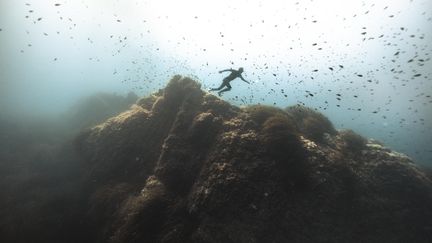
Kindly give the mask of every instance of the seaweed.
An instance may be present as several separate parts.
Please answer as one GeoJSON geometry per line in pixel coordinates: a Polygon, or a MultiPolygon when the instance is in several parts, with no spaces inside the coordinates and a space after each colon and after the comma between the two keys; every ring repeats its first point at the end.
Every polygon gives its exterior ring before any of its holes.
{"type": "Polygon", "coordinates": [[[351,152],[355,153],[359,153],[366,148],[366,146],[367,140],[363,137],[352,130],[348,129],[349,130],[343,130],[339,132],[339,136],[341,137],[344,142],[345,146],[345,148],[351,152]]]}
{"type": "Polygon", "coordinates": [[[323,143],[325,140],[325,133],[332,135],[338,134],[333,125],[329,119],[319,112],[310,108],[300,105],[295,105],[297,106],[292,106],[285,108],[285,111],[293,117],[301,133],[305,135],[307,138],[311,139],[316,142],[323,143]]]}

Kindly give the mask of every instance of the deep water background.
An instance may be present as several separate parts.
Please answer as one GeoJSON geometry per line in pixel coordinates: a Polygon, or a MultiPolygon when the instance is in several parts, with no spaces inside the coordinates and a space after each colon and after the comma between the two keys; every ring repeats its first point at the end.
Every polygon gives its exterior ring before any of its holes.
{"type": "Polygon", "coordinates": [[[244,77],[252,82],[249,86],[239,80],[232,81],[233,90],[222,97],[237,105],[265,104],[283,107],[295,104],[302,104],[315,108],[327,116],[338,129],[349,128],[369,138],[375,138],[393,149],[407,154],[420,164],[432,166],[432,64],[430,60],[432,37],[432,2],[411,0],[382,1],[235,1],[206,2],[202,1],[44,1],[0,0],[0,118],[3,125],[0,134],[4,143],[19,135],[17,146],[31,133],[33,142],[67,136],[73,133],[70,126],[63,126],[71,107],[84,97],[100,92],[116,93],[123,96],[132,91],[142,97],[164,86],[171,76],[178,74],[190,76],[200,81],[205,89],[219,85],[225,74],[218,74],[220,69],[245,67],[244,77]],[[14,133],[14,128],[30,128],[14,133]],[[35,136],[34,130],[41,131],[42,135],[35,136]]]}

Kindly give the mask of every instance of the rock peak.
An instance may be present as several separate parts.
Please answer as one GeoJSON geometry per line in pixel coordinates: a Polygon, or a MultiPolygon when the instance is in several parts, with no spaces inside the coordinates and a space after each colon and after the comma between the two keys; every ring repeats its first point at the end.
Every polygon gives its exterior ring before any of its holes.
{"type": "Polygon", "coordinates": [[[95,210],[89,211],[89,218],[105,217],[93,225],[99,241],[106,242],[319,242],[327,241],[352,242],[400,242],[416,240],[425,243],[431,235],[429,220],[432,215],[432,185],[430,179],[408,158],[349,130],[337,131],[326,117],[313,109],[297,105],[283,109],[259,105],[238,108],[202,90],[198,82],[186,77],[174,76],[164,89],[140,100],[127,111],[93,128],[78,139],[79,150],[86,160],[85,167],[88,172],[90,203],[95,210]]]}

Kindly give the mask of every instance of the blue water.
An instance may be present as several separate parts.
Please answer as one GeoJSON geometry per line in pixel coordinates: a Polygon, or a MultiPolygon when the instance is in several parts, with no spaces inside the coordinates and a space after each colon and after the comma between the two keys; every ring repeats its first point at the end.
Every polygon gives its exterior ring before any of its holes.
{"type": "Polygon", "coordinates": [[[300,103],[315,108],[326,115],[338,129],[350,128],[366,137],[378,139],[391,148],[407,154],[420,164],[432,165],[432,63],[430,59],[432,38],[432,1],[426,1],[312,1],[305,2],[289,1],[274,2],[262,1],[244,1],[212,3],[200,1],[95,1],[44,1],[0,0],[0,116],[12,119],[53,117],[63,113],[81,97],[100,91],[124,94],[132,90],[142,97],[163,87],[172,75],[179,74],[190,76],[200,81],[205,89],[219,85],[225,74],[217,73],[222,69],[244,67],[244,75],[251,85],[235,79],[232,83],[233,89],[222,97],[236,105],[265,104],[283,107],[300,103]]]}

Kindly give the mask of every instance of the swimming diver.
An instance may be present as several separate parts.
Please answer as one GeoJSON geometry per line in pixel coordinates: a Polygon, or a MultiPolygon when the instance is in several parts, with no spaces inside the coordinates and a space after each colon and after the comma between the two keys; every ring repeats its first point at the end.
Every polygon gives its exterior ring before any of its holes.
{"type": "Polygon", "coordinates": [[[241,67],[240,66],[239,70],[229,69],[223,70],[218,72],[220,73],[228,71],[232,72],[228,75],[228,76],[224,78],[222,84],[217,88],[213,88],[209,90],[212,91],[216,91],[220,90],[218,93],[219,96],[221,96],[223,92],[229,91],[232,88],[230,84],[231,81],[237,78],[239,78],[245,82],[249,84],[249,82],[244,79],[241,74],[243,72],[243,68],[241,67]],[[226,87],[226,88],[223,87],[227,86],[226,87]]]}

